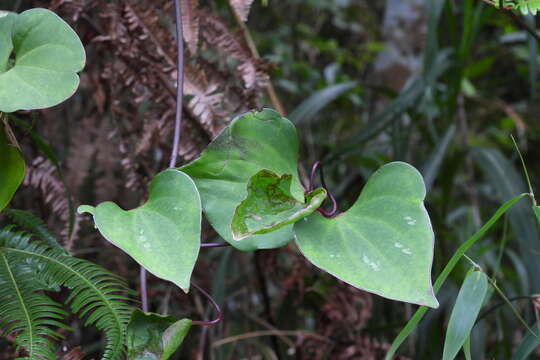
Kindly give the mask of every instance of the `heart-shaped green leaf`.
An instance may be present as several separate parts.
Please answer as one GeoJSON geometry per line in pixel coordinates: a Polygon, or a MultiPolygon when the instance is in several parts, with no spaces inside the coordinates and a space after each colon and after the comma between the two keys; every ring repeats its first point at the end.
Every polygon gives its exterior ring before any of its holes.
{"type": "Polygon", "coordinates": [[[291,122],[271,109],[265,109],[259,112],[251,111],[236,118],[208,147],[198,159],[180,168],[193,178],[201,195],[203,208],[209,221],[219,235],[236,248],[246,251],[279,247],[293,239],[291,224],[267,234],[255,235],[236,242],[232,237],[231,223],[236,207],[246,198],[249,179],[264,168],[279,175],[292,174],[290,193],[298,201],[304,202],[304,195],[297,171],[298,141],[295,127],[291,122]]]}
{"type": "Polygon", "coordinates": [[[472,271],[466,278],[460,290],[449,321],[444,345],[443,356],[443,360],[454,360],[459,351],[469,337],[486,296],[488,288],[488,277],[481,271],[472,271]]]}
{"type": "Polygon", "coordinates": [[[423,203],[425,196],[425,185],[419,172],[407,163],[395,162],[384,166],[371,176],[355,204],[346,212],[334,218],[328,219],[316,213],[295,224],[294,229],[300,249],[310,262],[340,279],[354,286],[388,298],[437,308],[438,304],[433,292],[430,274],[433,256],[434,236],[429,217],[423,203]]]}
{"type": "Polygon", "coordinates": [[[269,170],[261,170],[250,179],[247,188],[248,195],[237,207],[231,224],[234,240],[241,240],[252,235],[268,233],[299,220],[309,215],[319,207],[326,198],[326,191],[321,188],[306,194],[305,202],[298,202],[290,193],[290,189],[292,178],[291,174],[286,174],[281,177],[269,170]]]}
{"type": "Polygon", "coordinates": [[[77,73],[83,69],[85,62],[85,54],[83,46],[77,35],[70,26],[54,13],[45,9],[32,9],[19,14],[10,14],[0,17],[0,111],[7,112],[44,108],[53,106],[69,98],[75,91],[80,83],[77,73]],[[14,59],[11,58],[14,52],[14,59]]]}
{"type": "Polygon", "coordinates": [[[182,319],[177,321],[175,317],[151,313],[145,313],[138,309],[133,312],[127,331],[128,360],[168,360],[180,346],[191,328],[192,322],[190,319],[182,319]]]}
{"type": "Polygon", "coordinates": [[[185,174],[175,169],[168,169],[155,176],[150,185],[148,201],[144,205],[126,212],[113,202],[102,203],[95,207],[84,205],[79,207],[78,213],[88,212],[93,215],[96,226],[104,237],[110,242],[122,249],[141,265],[156,276],[174,283],[188,293],[190,283],[190,279],[200,248],[201,216],[201,204],[199,194],[193,181],[185,174]]]}
{"type": "Polygon", "coordinates": [[[6,132],[2,123],[0,121],[0,211],[5,208],[20,185],[24,177],[25,169],[24,161],[18,148],[9,144],[7,139],[6,132]]]}

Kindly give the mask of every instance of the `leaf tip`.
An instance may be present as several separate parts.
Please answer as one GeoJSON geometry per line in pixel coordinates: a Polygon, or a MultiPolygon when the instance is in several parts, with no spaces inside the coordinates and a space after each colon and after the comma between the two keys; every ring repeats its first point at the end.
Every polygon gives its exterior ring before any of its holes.
{"type": "Polygon", "coordinates": [[[429,290],[427,299],[421,299],[421,301],[419,301],[419,305],[426,306],[431,308],[436,309],[439,307],[439,303],[433,292],[433,290],[429,290]]]}
{"type": "Polygon", "coordinates": [[[95,207],[88,205],[80,205],[77,209],[77,213],[80,214],[88,213],[92,215],[94,215],[95,207]]]}
{"type": "Polygon", "coordinates": [[[181,288],[182,291],[186,294],[188,294],[190,289],[189,282],[187,286],[187,288],[184,284],[176,283],[177,286],[181,288]]]}
{"type": "Polygon", "coordinates": [[[252,235],[253,235],[253,233],[237,232],[233,230],[232,232],[233,240],[238,241],[240,241],[252,235]]]}

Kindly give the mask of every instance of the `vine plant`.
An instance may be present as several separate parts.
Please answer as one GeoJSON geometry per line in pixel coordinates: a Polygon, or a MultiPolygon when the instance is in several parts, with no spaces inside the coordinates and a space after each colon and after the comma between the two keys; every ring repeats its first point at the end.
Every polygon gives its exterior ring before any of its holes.
{"type": "MultiPolygon", "coordinates": [[[[182,86],[182,43],[179,39],[178,62],[179,66],[177,115],[170,167],[156,175],[150,184],[148,200],[140,207],[127,211],[112,202],[80,206],[78,212],[91,214],[97,228],[104,238],[127,253],[145,269],[160,278],[170,281],[187,293],[192,285],[211,297],[190,281],[201,248],[229,245],[241,251],[278,248],[294,240],[307,260],[319,268],[355,287],[391,299],[423,306],[391,348],[390,357],[428,308],[439,307],[435,294],[464,252],[513,204],[527,193],[506,203],[485,226],[456,252],[433,287],[430,279],[435,236],[424,203],[426,191],[422,176],[415,168],[405,162],[394,162],[384,165],[370,177],[354,205],[344,213],[338,213],[335,200],[325,185],[320,162],[314,165],[309,183],[304,186],[297,171],[299,142],[294,124],[272,109],[254,110],[236,117],[196,160],[178,168],[176,162],[180,133],[182,86]],[[201,220],[204,215],[225,243],[201,243],[201,220]],[[316,171],[320,170],[322,187],[314,188],[316,171]],[[328,199],[333,204],[330,212],[321,207],[328,199]]],[[[168,359],[180,345],[193,324],[210,325],[220,321],[221,313],[217,304],[218,318],[210,322],[181,319],[147,312],[144,270],[142,274],[143,311],[132,309],[128,290],[123,280],[97,265],[70,256],[35,217],[9,209],[6,213],[29,230],[29,234],[8,227],[0,231],[0,329],[14,336],[16,344],[25,349],[29,359],[54,359],[52,341],[58,338],[51,328],[69,328],[61,322],[67,313],[43,291],[56,291],[63,285],[72,291],[67,301],[73,313],[86,317],[87,324],[93,324],[106,333],[107,343],[103,359],[121,359],[124,355],[124,344],[130,359],[168,359]]],[[[50,107],[63,101],[73,94],[79,83],[78,73],[85,64],[84,48],[74,31],[54,13],[43,9],[32,9],[19,14],[0,13],[0,111],[4,113],[50,107]]],[[[24,172],[24,162],[7,120],[3,115],[0,134],[0,210],[5,207],[21,182],[24,172]]],[[[485,295],[486,281],[483,276],[467,277],[463,298],[471,295],[466,292],[475,280],[482,284],[481,293],[485,295]]],[[[181,29],[180,9],[176,1],[177,29],[181,29]]],[[[457,353],[454,348],[445,351],[452,359],[457,353]]]]}

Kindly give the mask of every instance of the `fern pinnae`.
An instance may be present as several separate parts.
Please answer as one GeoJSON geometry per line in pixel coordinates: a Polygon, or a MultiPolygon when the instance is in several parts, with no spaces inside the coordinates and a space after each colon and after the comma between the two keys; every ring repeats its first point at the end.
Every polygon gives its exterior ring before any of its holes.
{"type": "Polygon", "coordinates": [[[127,290],[124,284],[120,283],[116,277],[112,276],[99,267],[89,262],[77,258],[66,256],[54,249],[49,249],[42,246],[34,246],[30,251],[18,249],[10,249],[10,251],[26,256],[40,258],[46,263],[46,275],[56,279],[72,290],[66,302],[70,304],[72,312],[81,317],[87,316],[84,326],[93,325],[105,334],[107,342],[103,358],[109,360],[121,359],[124,354],[124,345],[125,329],[130,318],[132,308],[123,302],[127,298],[116,293],[127,290]]]}
{"type": "MultiPolygon", "coordinates": [[[[107,271],[99,266],[85,260],[76,258],[65,254],[62,249],[54,248],[40,241],[29,241],[30,237],[11,232],[11,228],[0,230],[0,254],[15,261],[22,263],[28,259],[34,259],[43,264],[43,270],[36,274],[29,272],[32,276],[37,277],[44,283],[54,282],[71,290],[66,303],[70,305],[71,311],[81,317],[85,317],[85,325],[92,325],[105,333],[106,341],[106,347],[102,358],[106,360],[123,359],[125,352],[125,330],[131,315],[132,307],[129,303],[131,297],[122,295],[122,293],[131,293],[125,282],[118,276],[107,271]]],[[[7,294],[12,294],[11,290],[0,289],[0,299],[3,291],[7,294]]],[[[2,304],[0,300],[0,316],[2,313],[2,304]]],[[[4,326],[0,320],[0,326],[4,326]]]]}
{"type": "MultiPolygon", "coordinates": [[[[4,270],[8,276],[7,282],[11,282],[12,286],[12,290],[14,290],[17,299],[23,314],[24,314],[23,318],[26,325],[29,339],[27,349],[30,357],[34,356],[34,346],[33,335],[34,331],[32,322],[24,299],[18,286],[13,273],[10,268],[10,266],[5,255],[0,253],[0,272],[1,274],[4,270]]],[[[12,324],[12,327],[7,329],[8,334],[12,330],[17,330],[15,320],[12,324]]],[[[3,311],[8,306],[4,304],[0,309],[0,315],[3,311]]],[[[19,326],[24,328],[24,325],[19,326]]]]}
{"type": "Polygon", "coordinates": [[[42,241],[46,243],[50,246],[54,248],[58,248],[63,250],[67,255],[67,251],[58,242],[55,237],[47,228],[43,221],[29,212],[24,211],[15,209],[4,209],[3,212],[5,214],[15,223],[23,229],[36,236],[42,241]]]}
{"type": "Polygon", "coordinates": [[[20,273],[14,270],[13,260],[0,249],[0,297],[0,327],[7,333],[15,336],[17,346],[23,348],[27,351],[29,359],[55,359],[54,348],[51,339],[58,340],[61,336],[51,329],[51,326],[67,329],[70,328],[58,321],[64,318],[66,313],[59,304],[55,302],[36,289],[30,273],[20,273]]]}

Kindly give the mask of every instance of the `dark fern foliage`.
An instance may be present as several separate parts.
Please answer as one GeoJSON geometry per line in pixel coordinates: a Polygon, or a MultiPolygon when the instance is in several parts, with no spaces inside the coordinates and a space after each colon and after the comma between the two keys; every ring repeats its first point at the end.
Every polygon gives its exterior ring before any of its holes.
{"type": "Polygon", "coordinates": [[[131,291],[120,277],[93,263],[67,255],[64,250],[38,239],[34,239],[26,233],[15,231],[12,226],[0,230],[0,328],[4,334],[14,336],[17,346],[25,350],[29,359],[55,359],[54,349],[54,341],[58,339],[55,328],[70,329],[60,321],[68,314],[62,306],[48,297],[43,291],[62,286],[66,287],[71,291],[66,301],[72,312],[85,320],[85,324],[94,326],[105,334],[106,342],[103,358],[109,360],[121,359],[125,357],[125,330],[133,309],[131,305],[131,291]]]}
{"type": "Polygon", "coordinates": [[[34,235],[42,241],[46,243],[53,248],[58,248],[63,250],[67,254],[65,250],[60,244],[55,237],[49,230],[46,226],[44,222],[39,218],[26,211],[14,209],[4,209],[3,214],[7,215],[13,222],[26,231],[34,235]]]}

